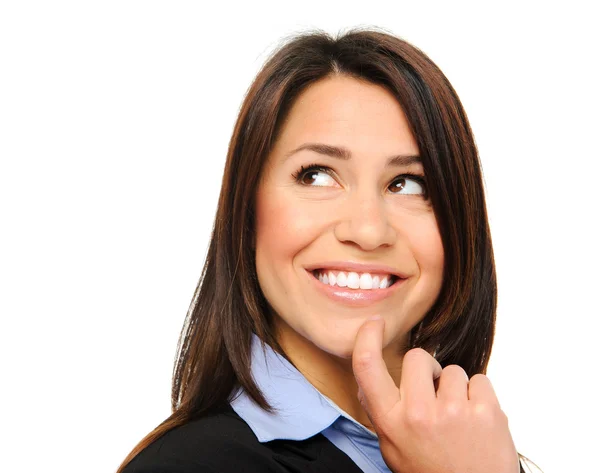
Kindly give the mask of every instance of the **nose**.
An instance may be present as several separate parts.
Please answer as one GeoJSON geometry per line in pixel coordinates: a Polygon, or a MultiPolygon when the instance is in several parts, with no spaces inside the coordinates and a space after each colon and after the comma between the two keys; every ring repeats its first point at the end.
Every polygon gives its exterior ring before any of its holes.
{"type": "Polygon", "coordinates": [[[354,243],[366,251],[372,251],[381,246],[390,246],[395,243],[397,236],[395,229],[390,224],[389,217],[383,197],[372,194],[367,195],[358,193],[353,196],[349,196],[340,209],[341,217],[334,230],[334,234],[339,241],[354,243]]]}

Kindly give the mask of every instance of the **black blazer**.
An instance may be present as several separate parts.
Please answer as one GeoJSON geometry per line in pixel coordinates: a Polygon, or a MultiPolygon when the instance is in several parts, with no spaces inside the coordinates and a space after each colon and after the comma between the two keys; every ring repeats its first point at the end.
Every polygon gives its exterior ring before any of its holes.
{"type": "Polygon", "coordinates": [[[302,473],[362,473],[361,469],[342,451],[321,434],[316,435],[304,441],[275,440],[261,444],[251,429],[230,406],[218,413],[195,420],[170,431],[143,450],[125,468],[123,473],[302,473]]]}

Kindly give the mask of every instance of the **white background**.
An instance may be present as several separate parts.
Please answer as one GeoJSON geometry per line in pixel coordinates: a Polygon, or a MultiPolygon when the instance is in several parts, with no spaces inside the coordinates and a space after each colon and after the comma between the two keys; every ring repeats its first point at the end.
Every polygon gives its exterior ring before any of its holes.
{"type": "Polygon", "coordinates": [[[0,8],[0,249],[1,471],[111,472],[138,441],[170,413],[170,379],[177,338],[205,259],[228,143],[243,95],[266,57],[284,36],[315,26],[331,33],[360,24],[380,26],[416,45],[438,64],[458,91],[470,119],[482,158],[499,282],[497,334],[488,373],[504,409],[518,450],[536,462],[547,473],[600,471],[597,358],[599,235],[598,225],[599,93],[597,17],[587,3],[377,1],[359,2],[248,2],[238,6],[227,2],[106,1],[2,2],[0,8]]]}

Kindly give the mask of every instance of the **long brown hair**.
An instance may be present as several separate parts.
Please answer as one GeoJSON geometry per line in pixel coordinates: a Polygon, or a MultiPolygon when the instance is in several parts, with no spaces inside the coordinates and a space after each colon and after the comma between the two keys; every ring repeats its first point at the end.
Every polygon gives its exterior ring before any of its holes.
{"type": "Polygon", "coordinates": [[[258,283],[253,245],[255,198],[263,166],[278,135],[279,129],[296,97],[310,85],[330,75],[341,74],[383,86],[397,99],[406,115],[422,158],[429,193],[443,242],[445,258],[443,283],[437,302],[410,334],[410,348],[420,347],[433,354],[442,366],[458,364],[471,376],[486,372],[494,338],[497,296],[496,274],[479,157],[467,116],[455,91],[440,69],[422,51],[394,35],[372,28],[353,29],[334,38],[321,30],[301,33],[288,38],[268,59],[246,94],[230,141],[216,216],[206,260],[179,339],[172,386],[172,414],[138,444],[122,463],[119,472],[143,449],[170,430],[228,404],[241,386],[263,409],[272,410],[250,375],[250,349],[252,332],[285,356],[275,337],[267,302],[258,283]]]}

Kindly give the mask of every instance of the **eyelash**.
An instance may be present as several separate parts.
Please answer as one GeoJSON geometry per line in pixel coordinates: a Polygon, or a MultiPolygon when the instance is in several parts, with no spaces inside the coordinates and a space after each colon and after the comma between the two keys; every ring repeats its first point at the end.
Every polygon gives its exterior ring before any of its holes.
{"type": "MultiPolygon", "coordinates": [[[[292,176],[297,183],[303,185],[301,182],[301,178],[310,171],[317,171],[326,173],[331,175],[330,168],[315,163],[309,165],[306,167],[302,166],[298,171],[292,173],[292,176]]],[[[425,192],[421,196],[427,199],[427,189],[424,175],[411,173],[403,173],[403,174],[396,176],[392,182],[400,178],[408,177],[418,182],[423,188],[425,192]]]]}

